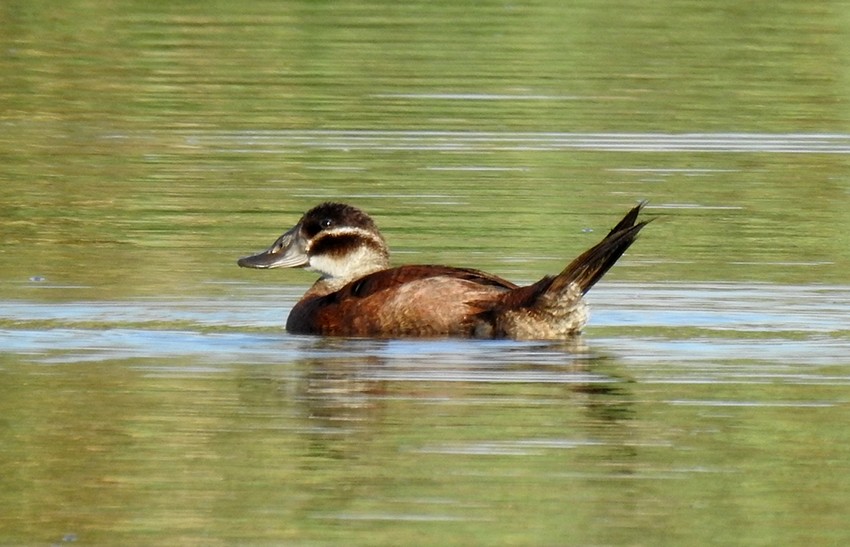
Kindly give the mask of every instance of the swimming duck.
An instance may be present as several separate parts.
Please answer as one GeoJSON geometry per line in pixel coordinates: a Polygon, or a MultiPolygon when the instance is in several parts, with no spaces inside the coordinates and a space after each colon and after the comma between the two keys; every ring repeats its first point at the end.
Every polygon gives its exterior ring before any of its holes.
{"type": "Polygon", "coordinates": [[[537,340],[566,339],[579,334],[588,320],[588,312],[583,296],[614,264],[629,247],[648,221],[636,222],[644,202],[630,210],[602,240],[569,263],[559,275],[544,277],[532,285],[520,286],[494,275],[473,269],[434,265],[409,265],[390,267],[387,243],[370,216],[358,208],[346,204],[327,202],[314,207],[265,251],[238,259],[238,266],[249,268],[305,267],[322,275],[292,309],[285,327],[291,333],[336,336],[380,337],[436,337],[440,336],[537,340]]]}

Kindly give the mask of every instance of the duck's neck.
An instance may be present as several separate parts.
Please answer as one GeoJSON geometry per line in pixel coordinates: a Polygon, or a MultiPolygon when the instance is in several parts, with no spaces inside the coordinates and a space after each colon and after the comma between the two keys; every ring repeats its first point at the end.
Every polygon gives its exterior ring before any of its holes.
{"type": "Polygon", "coordinates": [[[363,246],[342,257],[330,255],[315,256],[310,259],[309,269],[320,272],[322,276],[310,289],[304,298],[322,296],[337,291],[349,283],[372,273],[389,268],[389,259],[386,248],[377,248],[370,246],[363,246]]]}

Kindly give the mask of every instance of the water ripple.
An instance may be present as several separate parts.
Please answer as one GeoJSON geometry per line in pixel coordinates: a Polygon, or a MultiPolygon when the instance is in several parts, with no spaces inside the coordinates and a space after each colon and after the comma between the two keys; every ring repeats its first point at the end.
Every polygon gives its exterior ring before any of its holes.
{"type": "Polygon", "coordinates": [[[850,154],[850,134],[826,134],[698,133],[588,133],[540,132],[419,131],[274,130],[253,131],[196,133],[184,132],[179,133],[190,146],[220,151],[255,153],[273,152],[288,149],[379,150],[466,151],[470,152],[580,150],[629,152],[676,152],[791,153],[850,154]]]}

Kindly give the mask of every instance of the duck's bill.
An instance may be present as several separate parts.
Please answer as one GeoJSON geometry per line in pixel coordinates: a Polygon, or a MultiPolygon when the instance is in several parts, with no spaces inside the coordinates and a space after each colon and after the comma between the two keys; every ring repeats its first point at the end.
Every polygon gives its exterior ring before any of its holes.
{"type": "Polygon", "coordinates": [[[257,254],[240,258],[237,262],[240,267],[263,269],[307,266],[308,258],[304,249],[303,240],[299,236],[299,225],[284,234],[267,250],[257,254]]]}

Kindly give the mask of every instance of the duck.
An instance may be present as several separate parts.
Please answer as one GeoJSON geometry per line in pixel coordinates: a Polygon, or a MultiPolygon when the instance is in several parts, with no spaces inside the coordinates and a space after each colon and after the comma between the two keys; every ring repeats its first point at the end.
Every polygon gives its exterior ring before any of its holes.
{"type": "Polygon", "coordinates": [[[495,275],[471,268],[436,265],[404,265],[391,267],[388,245],[373,219],[358,207],[338,202],[324,202],[310,209],[266,250],[237,260],[239,267],[263,269],[300,267],[319,273],[320,277],[291,309],[286,322],[286,331],[293,334],[377,338],[448,337],[529,340],[563,340],[580,335],[590,316],[584,296],[621,257],[649,221],[637,221],[646,202],[642,202],[628,211],[601,241],[576,257],[557,275],[544,277],[532,284],[521,286],[495,275]]]}

